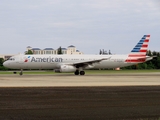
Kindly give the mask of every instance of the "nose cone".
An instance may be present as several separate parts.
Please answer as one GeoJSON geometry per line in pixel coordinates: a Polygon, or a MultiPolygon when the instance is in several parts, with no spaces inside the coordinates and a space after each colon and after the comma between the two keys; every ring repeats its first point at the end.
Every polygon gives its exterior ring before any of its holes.
{"type": "Polygon", "coordinates": [[[8,62],[7,61],[3,63],[3,66],[8,67],[8,62]]]}

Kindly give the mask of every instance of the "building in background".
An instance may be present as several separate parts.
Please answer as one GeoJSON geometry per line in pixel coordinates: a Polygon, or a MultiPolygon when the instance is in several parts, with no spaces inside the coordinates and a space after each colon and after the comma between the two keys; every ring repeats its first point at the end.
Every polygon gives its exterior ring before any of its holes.
{"type": "Polygon", "coordinates": [[[3,58],[5,60],[9,59],[11,57],[15,55],[11,54],[7,54],[5,55],[0,55],[0,58],[3,58]]]}
{"type": "MultiPolygon", "coordinates": [[[[24,52],[26,53],[29,49],[30,50],[34,53],[32,54],[55,54],[55,56],[58,52],[57,48],[56,50],[52,48],[47,48],[43,49],[37,48],[33,48],[30,46],[28,46],[27,49],[28,50],[24,52]]],[[[76,47],[72,45],[71,45],[66,48],[61,48],[63,54],[67,54],[70,55],[75,54],[79,55],[84,54],[78,50],[76,50],[76,47]]],[[[19,55],[17,54],[7,54],[3,55],[5,54],[0,54],[0,58],[4,58],[2,59],[6,60],[15,55],[19,55]]]]}
{"type": "MultiPolygon", "coordinates": [[[[58,52],[58,50],[57,49],[49,48],[42,49],[38,48],[33,48],[30,46],[28,46],[27,49],[27,51],[30,50],[34,53],[32,54],[55,54],[55,56],[58,52]]],[[[72,45],[71,45],[69,46],[67,47],[69,48],[61,48],[62,52],[62,54],[66,54],[70,55],[75,54],[79,55],[84,54],[78,50],[76,50],[76,47],[72,45]]]]}

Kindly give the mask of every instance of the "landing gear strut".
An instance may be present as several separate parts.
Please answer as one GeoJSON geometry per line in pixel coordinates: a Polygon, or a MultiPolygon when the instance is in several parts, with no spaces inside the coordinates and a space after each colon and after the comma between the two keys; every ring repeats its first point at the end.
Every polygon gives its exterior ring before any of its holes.
{"type": "Polygon", "coordinates": [[[19,75],[23,75],[23,70],[22,68],[19,74],[19,75]]]}

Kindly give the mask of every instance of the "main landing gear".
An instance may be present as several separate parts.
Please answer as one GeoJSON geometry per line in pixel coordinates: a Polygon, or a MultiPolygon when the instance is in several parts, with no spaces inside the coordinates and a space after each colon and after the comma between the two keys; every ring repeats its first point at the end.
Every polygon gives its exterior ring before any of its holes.
{"type": "Polygon", "coordinates": [[[78,74],[82,75],[85,75],[85,71],[81,71],[77,70],[75,71],[75,75],[80,75],[78,74]]]}

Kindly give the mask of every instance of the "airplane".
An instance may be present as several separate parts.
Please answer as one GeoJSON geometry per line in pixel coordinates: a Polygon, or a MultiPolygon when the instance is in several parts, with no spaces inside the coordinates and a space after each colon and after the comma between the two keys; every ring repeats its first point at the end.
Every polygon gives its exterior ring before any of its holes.
{"type": "Polygon", "coordinates": [[[129,66],[139,64],[137,63],[142,63],[153,59],[153,57],[151,56],[146,56],[150,35],[144,35],[141,39],[136,45],[130,53],[126,55],[49,55],[51,54],[45,55],[24,55],[22,54],[11,57],[6,61],[3,64],[5,67],[13,69],[20,69],[20,75],[23,75],[23,69],[54,69],[55,72],[62,72],[60,73],[67,72],[74,72],[75,75],[85,75],[85,69],[104,69],[117,68],[129,66]]]}

